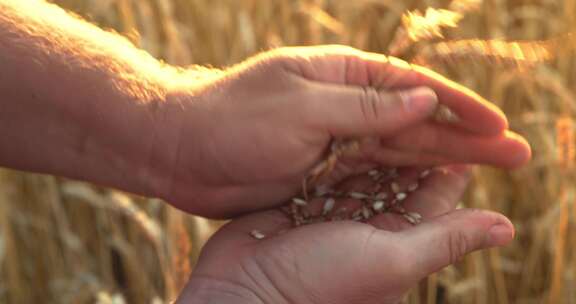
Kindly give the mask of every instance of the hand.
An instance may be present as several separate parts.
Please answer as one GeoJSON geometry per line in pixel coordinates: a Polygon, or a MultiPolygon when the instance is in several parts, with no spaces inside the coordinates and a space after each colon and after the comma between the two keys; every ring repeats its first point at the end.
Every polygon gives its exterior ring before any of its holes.
{"type": "MultiPolygon", "coordinates": [[[[420,213],[424,218],[424,222],[416,226],[411,225],[399,215],[388,213],[377,215],[365,223],[342,221],[308,225],[289,230],[290,224],[286,216],[279,211],[267,211],[246,216],[233,221],[221,229],[206,245],[188,284],[177,303],[298,303],[302,304],[313,303],[373,303],[377,304],[398,303],[408,290],[428,275],[456,262],[466,254],[477,249],[504,245],[512,240],[514,232],[511,222],[502,215],[481,210],[463,210],[453,211],[469,179],[468,169],[464,166],[451,166],[436,170],[422,183],[420,188],[408,197],[404,205],[407,210],[420,213]],[[267,236],[260,241],[249,235],[255,228],[267,236]]],[[[359,178],[344,188],[361,189],[366,181],[359,178]]],[[[312,208],[320,209],[323,201],[317,201],[312,208]]]]}
{"type": "Polygon", "coordinates": [[[322,158],[332,137],[373,136],[381,139],[376,144],[362,149],[358,163],[344,168],[344,175],[354,173],[351,168],[365,168],[375,164],[393,166],[421,165],[428,166],[452,163],[478,163],[507,167],[516,167],[526,162],[530,154],[528,146],[522,138],[506,130],[508,122],[499,110],[473,93],[423,68],[411,66],[397,59],[362,52],[346,47],[329,46],[319,47],[282,49],[263,54],[226,71],[223,76],[195,87],[179,87],[173,90],[163,109],[167,118],[164,130],[159,132],[157,149],[167,152],[157,165],[159,195],[183,210],[210,217],[226,217],[254,210],[272,207],[297,193],[303,178],[322,158]],[[429,119],[438,101],[450,107],[460,118],[460,122],[448,125],[435,123],[429,119]]]}

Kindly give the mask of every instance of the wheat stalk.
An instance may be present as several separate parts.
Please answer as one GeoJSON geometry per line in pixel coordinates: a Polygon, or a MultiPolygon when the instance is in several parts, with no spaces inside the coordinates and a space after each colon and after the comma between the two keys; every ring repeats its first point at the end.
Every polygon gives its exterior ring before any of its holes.
{"type": "Polygon", "coordinates": [[[388,49],[388,53],[394,56],[398,56],[404,53],[408,48],[421,41],[428,41],[439,38],[444,38],[443,30],[447,28],[455,28],[464,17],[465,14],[478,9],[482,3],[482,0],[456,0],[451,2],[447,9],[440,9],[428,8],[423,14],[419,10],[407,11],[402,17],[402,26],[398,29],[394,38],[388,49]]]}
{"type": "Polygon", "coordinates": [[[399,28],[388,50],[389,54],[395,56],[399,56],[415,43],[421,41],[444,37],[442,32],[445,27],[454,28],[463,17],[461,13],[443,9],[438,9],[428,8],[424,14],[417,10],[407,12],[402,17],[402,27],[399,28]]]}
{"type": "Polygon", "coordinates": [[[483,0],[455,0],[450,3],[448,10],[462,14],[466,14],[466,13],[479,10],[479,9],[483,2],[483,0]]]}
{"type": "MultiPolygon", "coordinates": [[[[473,39],[442,41],[423,46],[417,53],[413,62],[420,64],[427,64],[431,62],[449,64],[462,61],[495,64],[499,66],[522,68],[531,68],[538,64],[557,58],[559,53],[564,50],[571,50],[576,49],[576,35],[571,32],[556,38],[540,41],[514,41],[473,39]]],[[[394,39],[389,47],[389,54],[396,56],[405,53],[408,48],[418,43],[444,38],[443,30],[447,28],[456,28],[465,14],[479,9],[482,0],[457,0],[451,2],[447,9],[439,9],[429,8],[423,13],[417,10],[406,12],[402,17],[402,27],[398,30],[394,39]]]]}
{"type": "Polygon", "coordinates": [[[421,64],[426,64],[431,62],[443,64],[452,64],[464,61],[481,63],[507,67],[530,68],[538,64],[552,60],[555,56],[555,49],[553,41],[512,41],[471,39],[469,40],[461,40],[440,42],[424,47],[415,58],[415,62],[421,64]]]}

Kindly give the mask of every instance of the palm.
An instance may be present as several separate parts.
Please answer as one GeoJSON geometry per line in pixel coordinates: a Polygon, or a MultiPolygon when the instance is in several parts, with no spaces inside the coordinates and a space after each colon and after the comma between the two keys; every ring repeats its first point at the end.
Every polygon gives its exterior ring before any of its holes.
{"type": "MultiPolygon", "coordinates": [[[[267,211],[234,220],[219,231],[206,246],[195,272],[195,276],[204,276],[247,286],[271,304],[284,301],[294,303],[396,303],[408,289],[420,278],[407,275],[406,269],[416,261],[410,261],[410,253],[402,245],[402,232],[409,231],[413,226],[397,214],[379,214],[365,223],[346,221],[317,224],[291,229],[291,222],[281,211],[267,211]],[[255,228],[268,236],[263,240],[255,240],[249,235],[255,228]],[[280,293],[282,298],[266,298],[280,293]]],[[[422,214],[426,220],[451,211],[455,206],[467,183],[468,175],[466,168],[454,166],[433,172],[420,188],[407,199],[404,204],[407,209],[422,214]]],[[[360,177],[345,183],[342,188],[362,190],[367,182],[360,177]]],[[[314,201],[310,207],[317,210],[322,208],[322,201],[314,201]]],[[[356,203],[348,199],[337,204],[348,205],[356,203]]]]}

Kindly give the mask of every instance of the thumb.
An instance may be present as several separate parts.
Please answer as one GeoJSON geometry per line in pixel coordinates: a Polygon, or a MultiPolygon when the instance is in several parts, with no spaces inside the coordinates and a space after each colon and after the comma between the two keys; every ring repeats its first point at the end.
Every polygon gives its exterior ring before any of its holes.
{"type": "Polygon", "coordinates": [[[312,101],[315,105],[312,109],[318,113],[311,113],[314,120],[324,129],[337,136],[364,136],[375,135],[382,136],[391,134],[397,131],[427,119],[434,111],[438,102],[435,92],[431,88],[421,87],[399,91],[378,90],[372,87],[357,87],[326,84],[320,84],[317,92],[319,97],[312,101]]]}
{"type": "Polygon", "coordinates": [[[503,215],[489,211],[469,209],[463,209],[454,211],[408,230],[401,232],[400,241],[402,246],[412,262],[409,276],[416,280],[420,280],[431,274],[459,261],[467,254],[477,250],[497,246],[503,246],[509,243],[514,237],[514,228],[511,222],[503,215]]]}

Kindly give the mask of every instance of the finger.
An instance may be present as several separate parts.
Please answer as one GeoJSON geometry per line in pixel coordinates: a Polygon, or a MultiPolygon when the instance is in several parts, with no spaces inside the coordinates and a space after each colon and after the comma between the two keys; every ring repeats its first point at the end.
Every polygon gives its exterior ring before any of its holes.
{"type": "Polygon", "coordinates": [[[384,166],[395,167],[402,167],[417,166],[430,167],[448,164],[457,162],[453,159],[427,152],[402,150],[397,148],[392,148],[380,145],[381,146],[361,147],[359,155],[364,160],[384,166]]]}
{"type": "Polygon", "coordinates": [[[431,154],[431,155],[449,160],[454,163],[469,163],[489,165],[506,168],[516,168],[521,166],[528,162],[531,157],[531,150],[529,145],[524,138],[512,132],[507,131],[502,134],[494,136],[475,136],[468,133],[449,128],[426,125],[414,126],[400,133],[392,138],[381,141],[381,145],[388,149],[395,149],[403,151],[410,151],[425,155],[431,154]]]}
{"type": "Polygon", "coordinates": [[[410,64],[399,59],[380,54],[364,52],[347,47],[337,46],[326,46],[324,47],[287,49],[286,54],[290,57],[305,57],[307,60],[292,60],[287,68],[298,75],[313,81],[343,85],[367,87],[390,90],[403,90],[409,88],[425,86],[435,91],[438,96],[439,102],[447,106],[455,112],[461,120],[454,125],[478,134],[495,135],[508,128],[508,122],[501,110],[470,90],[449,80],[444,77],[425,68],[410,64]]]}
{"type": "Polygon", "coordinates": [[[418,190],[411,193],[404,203],[404,208],[410,212],[415,212],[421,215],[425,219],[433,218],[444,214],[450,212],[455,209],[471,178],[471,167],[467,165],[452,165],[433,169],[428,177],[419,181],[418,186],[418,190]]]}
{"type": "Polygon", "coordinates": [[[431,88],[437,93],[440,103],[445,105],[453,111],[460,119],[455,125],[471,132],[480,134],[491,135],[498,134],[509,127],[506,117],[500,109],[474,92],[426,68],[410,64],[399,59],[378,54],[370,53],[365,53],[361,57],[366,63],[374,85],[389,89],[403,89],[415,86],[426,86],[431,88]]]}
{"type": "Polygon", "coordinates": [[[312,90],[314,95],[305,107],[309,109],[308,118],[309,123],[317,129],[322,130],[330,134],[344,137],[357,136],[389,136],[395,132],[424,121],[432,114],[437,104],[437,98],[434,92],[427,88],[421,87],[409,90],[392,92],[388,91],[378,91],[373,88],[351,87],[322,84],[317,84],[312,90]]]}
{"type": "MultiPolygon", "coordinates": [[[[427,167],[458,163],[480,164],[506,168],[515,168],[525,164],[531,157],[531,148],[525,139],[517,134],[507,131],[497,136],[483,136],[431,123],[425,123],[412,126],[398,132],[390,138],[374,140],[361,140],[358,154],[348,157],[357,162],[360,160],[378,164],[382,166],[402,167],[409,166],[423,166],[427,167]]],[[[347,155],[340,160],[347,161],[347,155]]]]}
{"type": "Polygon", "coordinates": [[[460,164],[471,163],[469,164],[487,165],[504,168],[511,169],[517,168],[527,163],[531,157],[531,151],[527,143],[522,139],[513,137],[486,138],[465,140],[466,145],[460,146],[457,150],[441,149],[444,151],[419,151],[408,144],[395,147],[384,146],[378,147],[372,147],[368,149],[361,149],[360,157],[365,160],[384,166],[400,167],[413,166],[424,166],[428,167],[459,163],[460,164]],[[479,142],[481,146],[469,146],[479,142]]]}
{"type": "MultiPolygon", "coordinates": [[[[459,117],[459,121],[454,123],[454,125],[471,132],[479,134],[490,135],[495,135],[500,133],[508,128],[508,122],[504,113],[496,106],[486,100],[476,93],[426,68],[408,64],[398,59],[389,59],[386,73],[397,72],[399,76],[391,78],[384,75],[379,77],[383,86],[392,89],[403,89],[417,85],[420,86],[427,86],[433,89],[439,97],[439,102],[449,108],[459,117]]],[[[378,70],[378,60],[373,65],[372,69],[378,70]]],[[[383,71],[374,71],[376,75],[385,73],[383,71]]],[[[378,57],[378,55],[373,55],[369,57],[378,57]]]]}
{"type": "Polygon", "coordinates": [[[468,210],[458,210],[398,233],[398,247],[411,265],[406,271],[408,276],[417,281],[443,268],[459,261],[467,254],[477,250],[497,246],[504,246],[513,240],[514,230],[512,223],[503,215],[489,211],[466,209],[468,210]]]}
{"type": "MultiPolygon", "coordinates": [[[[401,207],[408,212],[414,212],[420,215],[425,219],[429,219],[446,213],[455,209],[470,179],[470,166],[466,165],[451,165],[431,169],[429,175],[423,178],[419,176],[423,170],[415,169],[401,170],[400,175],[395,181],[399,188],[400,192],[407,194],[407,198],[401,203],[401,207]]],[[[391,231],[401,231],[412,227],[413,225],[405,218],[401,214],[395,213],[385,213],[377,215],[367,222],[380,229],[391,231]]],[[[386,190],[390,198],[394,195],[390,190],[386,190]]]]}

